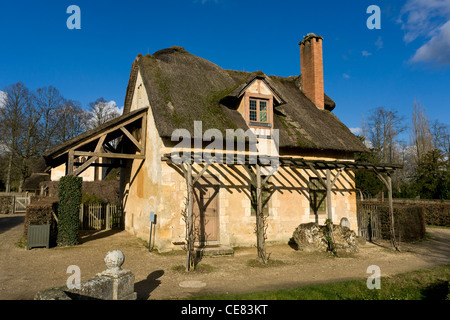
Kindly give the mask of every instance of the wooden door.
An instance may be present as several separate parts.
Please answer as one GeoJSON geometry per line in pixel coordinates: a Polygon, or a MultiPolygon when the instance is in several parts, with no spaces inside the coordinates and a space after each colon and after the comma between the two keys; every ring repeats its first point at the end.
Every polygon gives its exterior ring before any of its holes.
{"type": "Polygon", "coordinates": [[[214,242],[219,241],[219,225],[218,202],[219,185],[199,182],[194,186],[194,204],[195,230],[197,241],[201,244],[205,244],[209,242],[214,242]]]}

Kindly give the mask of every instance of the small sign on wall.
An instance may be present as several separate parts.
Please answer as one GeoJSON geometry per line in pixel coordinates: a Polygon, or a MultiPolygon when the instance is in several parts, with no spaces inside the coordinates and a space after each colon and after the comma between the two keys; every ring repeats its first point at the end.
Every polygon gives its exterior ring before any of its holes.
{"type": "Polygon", "coordinates": [[[156,214],[153,212],[151,212],[150,215],[150,221],[152,224],[156,224],[156,214]]]}

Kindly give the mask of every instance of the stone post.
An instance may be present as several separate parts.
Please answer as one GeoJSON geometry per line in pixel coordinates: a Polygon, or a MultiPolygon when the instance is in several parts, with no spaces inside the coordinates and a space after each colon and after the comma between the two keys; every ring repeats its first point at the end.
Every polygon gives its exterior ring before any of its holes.
{"type": "Polygon", "coordinates": [[[112,300],[136,300],[137,296],[136,292],[134,292],[134,285],[135,277],[133,273],[129,270],[120,269],[123,264],[125,259],[125,257],[121,250],[115,250],[110,252],[106,255],[104,260],[106,265],[108,269],[96,275],[99,277],[110,277],[112,281],[112,300]]]}

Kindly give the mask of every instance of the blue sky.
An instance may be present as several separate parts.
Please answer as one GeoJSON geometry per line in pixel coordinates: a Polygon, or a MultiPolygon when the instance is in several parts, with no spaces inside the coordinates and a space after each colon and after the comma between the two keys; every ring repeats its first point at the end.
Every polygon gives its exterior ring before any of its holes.
{"type": "Polygon", "coordinates": [[[269,75],[289,76],[300,74],[299,41],[308,33],[312,32],[323,36],[325,92],[338,104],[334,112],[349,128],[360,127],[363,112],[367,116],[371,109],[381,106],[397,110],[409,119],[415,99],[419,101],[426,109],[430,119],[450,124],[450,0],[399,0],[385,1],[377,0],[331,1],[327,0],[305,1],[174,0],[170,1],[135,0],[127,1],[87,1],[81,0],[61,1],[17,1],[2,2],[0,12],[0,90],[6,86],[21,81],[31,89],[52,85],[59,89],[65,97],[79,101],[85,106],[100,97],[116,102],[119,107],[123,106],[131,65],[138,53],[147,54],[175,45],[184,47],[187,51],[209,60],[226,69],[250,71],[260,70],[269,75]],[[81,10],[81,30],[69,30],[65,23],[70,16],[66,11],[70,5],[78,5],[81,10]],[[381,11],[381,29],[368,29],[366,23],[371,14],[366,12],[369,5],[377,5],[381,11]]]}

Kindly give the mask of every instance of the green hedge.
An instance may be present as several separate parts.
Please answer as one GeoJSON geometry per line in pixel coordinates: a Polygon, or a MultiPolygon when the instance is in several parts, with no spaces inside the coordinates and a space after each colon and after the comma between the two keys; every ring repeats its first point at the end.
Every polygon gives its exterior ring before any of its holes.
{"type": "MultiPolygon", "coordinates": [[[[395,232],[397,241],[408,242],[414,242],[423,239],[425,235],[425,218],[424,209],[420,206],[402,206],[394,205],[394,220],[395,232]]],[[[391,238],[390,227],[390,222],[389,207],[386,205],[379,205],[378,210],[381,230],[380,230],[382,238],[387,240],[391,238]]]]}
{"type": "Polygon", "coordinates": [[[65,176],[60,179],[58,196],[59,200],[58,213],[58,233],[57,242],[58,246],[70,246],[79,244],[78,243],[79,213],[81,201],[82,201],[82,178],[73,176],[65,176]]]}

